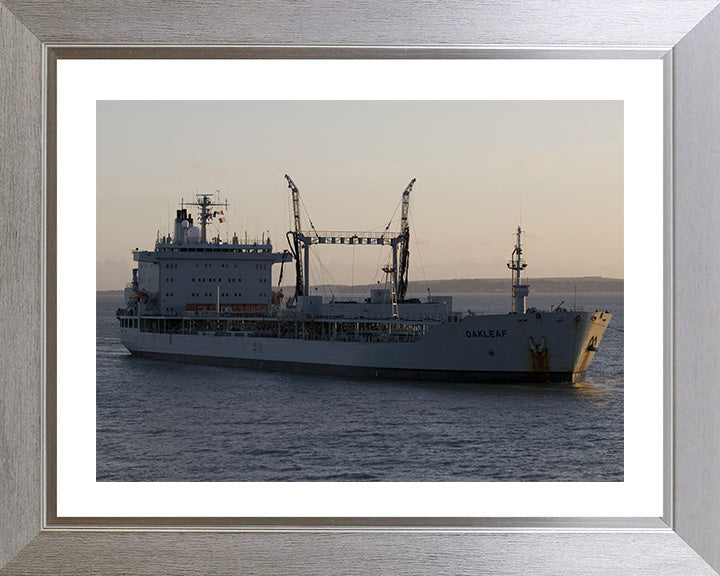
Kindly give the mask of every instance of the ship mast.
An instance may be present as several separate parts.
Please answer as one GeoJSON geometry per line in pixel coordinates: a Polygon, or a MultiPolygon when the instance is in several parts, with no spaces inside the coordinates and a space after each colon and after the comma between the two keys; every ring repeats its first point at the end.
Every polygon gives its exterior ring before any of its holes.
{"type": "Polygon", "coordinates": [[[221,203],[215,203],[211,200],[212,194],[197,194],[196,202],[182,203],[187,206],[196,206],[200,208],[200,243],[207,243],[207,224],[215,217],[219,215],[220,217],[220,222],[223,222],[224,211],[209,210],[213,207],[218,207],[227,208],[228,206],[227,202],[221,203]]]}
{"type": "Polygon", "coordinates": [[[198,196],[198,204],[201,210],[200,218],[201,228],[201,243],[207,243],[207,224],[208,220],[212,217],[208,209],[211,204],[212,204],[210,198],[211,194],[203,194],[198,196]]]}
{"type": "Polygon", "coordinates": [[[506,264],[512,273],[512,313],[526,313],[526,299],[529,292],[529,286],[526,284],[521,284],[521,271],[527,267],[526,263],[522,258],[522,252],[521,237],[522,231],[519,225],[516,232],[516,244],[511,256],[511,260],[506,264]]]}

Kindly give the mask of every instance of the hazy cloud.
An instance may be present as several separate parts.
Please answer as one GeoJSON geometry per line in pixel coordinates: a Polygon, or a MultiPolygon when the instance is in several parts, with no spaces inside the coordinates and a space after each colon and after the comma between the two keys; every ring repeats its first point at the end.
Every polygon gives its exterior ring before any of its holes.
{"type": "Polygon", "coordinates": [[[541,165],[547,164],[551,162],[551,158],[547,155],[539,153],[534,155],[533,155],[531,159],[532,163],[536,164],[541,165]]]}

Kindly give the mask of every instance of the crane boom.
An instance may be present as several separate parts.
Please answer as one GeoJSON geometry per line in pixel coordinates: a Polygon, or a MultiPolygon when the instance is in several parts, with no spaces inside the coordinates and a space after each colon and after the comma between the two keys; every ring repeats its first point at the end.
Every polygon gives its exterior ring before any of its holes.
{"type": "Polygon", "coordinates": [[[292,198],[294,221],[294,231],[288,233],[288,241],[291,235],[294,241],[290,244],[296,264],[296,276],[295,299],[297,302],[297,297],[304,295],[303,264],[300,248],[300,244],[302,235],[302,230],[300,216],[300,207],[299,190],[289,176],[285,174],[288,185],[292,193],[292,198]]]}
{"type": "Polygon", "coordinates": [[[285,174],[292,196],[294,223],[294,230],[288,231],[287,238],[296,266],[296,283],[294,301],[298,302],[298,297],[303,296],[308,292],[309,272],[308,266],[309,260],[309,247],[313,244],[320,244],[331,243],[368,245],[373,244],[380,245],[388,243],[392,246],[393,254],[393,263],[394,283],[396,287],[397,301],[402,302],[405,298],[408,286],[409,253],[410,239],[409,212],[409,197],[416,179],[412,179],[402,194],[401,227],[399,235],[394,237],[387,237],[387,233],[354,233],[332,232],[318,233],[310,221],[313,232],[313,237],[303,235],[300,214],[300,201],[299,190],[290,177],[285,174]],[[398,245],[400,250],[398,255],[398,245]]]}
{"type": "Polygon", "coordinates": [[[407,292],[408,284],[409,257],[410,235],[410,230],[408,217],[409,213],[409,203],[410,193],[416,180],[414,177],[408,185],[403,193],[402,199],[401,230],[400,234],[402,238],[401,242],[402,246],[399,262],[397,289],[397,299],[402,302],[405,298],[407,292]]]}

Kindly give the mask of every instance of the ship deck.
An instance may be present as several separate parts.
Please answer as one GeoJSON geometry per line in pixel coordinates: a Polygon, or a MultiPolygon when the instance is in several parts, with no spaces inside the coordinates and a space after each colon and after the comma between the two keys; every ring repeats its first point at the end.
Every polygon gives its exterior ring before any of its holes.
{"type": "Polygon", "coordinates": [[[153,315],[139,316],[118,315],[122,328],[136,328],[141,332],[161,334],[212,334],[216,336],[282,338],[312,340],[372,342],[405,342],[419,340],[429,328],[444,323],[435,319],[319,317],[305,318],[298,315],[250,315],[222,313],[218,315],[181,315],[175,316],[153,315]]]}

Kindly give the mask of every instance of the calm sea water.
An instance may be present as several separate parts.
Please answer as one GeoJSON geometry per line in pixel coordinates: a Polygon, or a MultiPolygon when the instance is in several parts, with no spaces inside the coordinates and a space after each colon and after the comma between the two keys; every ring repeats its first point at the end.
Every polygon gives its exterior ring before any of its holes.
{"type": "MultiPolygon", "coordinates": [[[[122,296],[97,293],[97,341],[97,481],[623,481],[623,294],[578,294],[577,308],[609,310],[614,316],[584,382],[575,384],[533,385],[469,385],[381,380],[361,380],[177,363],[131,357],[120,342],[114,312],[121,303],[122,296]]],[[[504,294],[455,295],[455,309],[507,313],[510,298],[504,294]]],[[[528,303],[544,310],[563,301],[574,303],[573,295],[533,294],[528,303]]]]}

